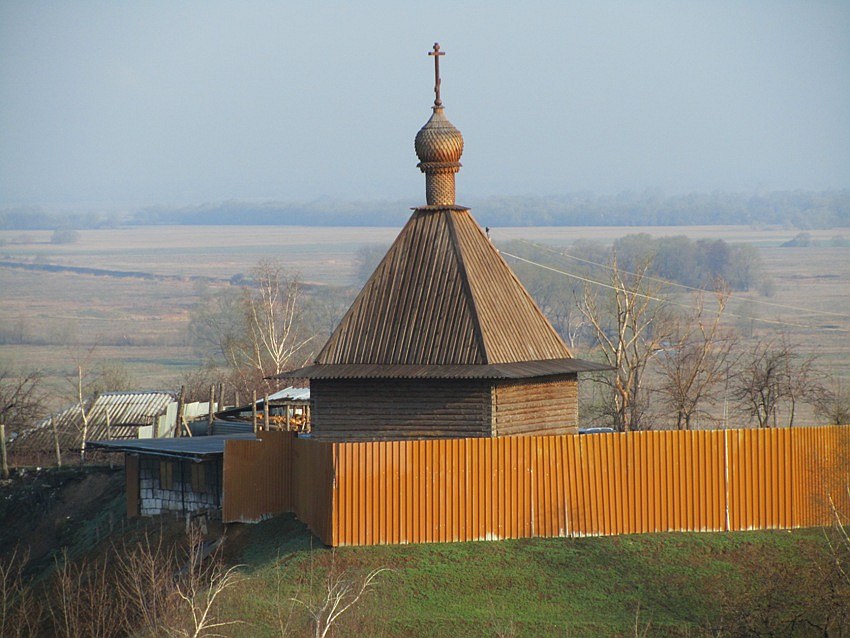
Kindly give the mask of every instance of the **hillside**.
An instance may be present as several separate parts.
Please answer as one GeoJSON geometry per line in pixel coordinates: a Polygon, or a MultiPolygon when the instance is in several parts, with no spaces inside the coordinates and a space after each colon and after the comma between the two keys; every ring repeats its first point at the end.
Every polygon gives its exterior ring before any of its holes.
{"type": "MultiPolygon", "coordinates": [[[[357,585],[372,570],[381,569],[371,590],[336,623],[332,636],[732,636],[765,635],[796,636],[842,636],[850,633],[850,584],[836,568],[824,529],[726,534],[677,534],[373,547],[327,549],[299,522],[288,514],[256,525],[230,525],[225,532],[224,561],[237,567],[238,583],[226,589],[216,603],[217,618],[240,621],[219,631],[228,636],[311,636],[308,610],[291,599],[306,601],[322,599],[329,573],[341,584],[357,585]]],[[[180,547],[184,543],[182,522],[174,519],[148,520],[129,525],[121,522],[120,473],[101,470],[47,472],[0,487],[4,556],[8,556],[14,536],[25,546],[39,539],[31,578],[48,584],[55,557],[63,546],[75,560],[87,559],[89,566],[104,558],[114,571],[116,550],[125,554],[147,537],[180,547]],[[21,508],[26,499],[39,505],[28,512],[21,508]]],[[[209,534],[217,537],[221,529],[210,525],[209,534]]],[[[45,636],[51,632],[50,620],[44,619],[45,636]]]]}

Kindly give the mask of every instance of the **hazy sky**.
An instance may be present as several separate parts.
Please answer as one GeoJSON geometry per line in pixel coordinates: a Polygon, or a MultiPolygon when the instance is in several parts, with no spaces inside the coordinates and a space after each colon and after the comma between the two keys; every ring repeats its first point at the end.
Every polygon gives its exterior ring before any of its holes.
{"type": "Polygon", "coordinates": [[[448,117],[464,134],[466,147],[458,180],[459,203],[468,197],[659,189],[663,192],[727,190],[822,189],[850,187],[850,1],[627,2],[255,2],[53,2],[0,0],[0,207],[25,205],[104,209],[155,204],[196,204],[224,200],[403,199],[414,205],[424,203],[424,180],[417,168],[412,138],[431,113],[433,65],[426,53],[437,39],[444,49],[442,94],[448,117]]]}

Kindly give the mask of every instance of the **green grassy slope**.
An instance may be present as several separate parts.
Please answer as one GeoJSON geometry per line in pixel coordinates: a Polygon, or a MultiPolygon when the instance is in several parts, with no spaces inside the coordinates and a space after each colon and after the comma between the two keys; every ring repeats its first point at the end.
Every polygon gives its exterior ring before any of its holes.
{"type": "Polygon", "coordinates": [[[230,558],[245,564],[243,584],[227,593],[222,615],[249,623],[230,630],[232,635],[281,636],[281,626],[288,622],[289,635],[302,635],[309,622],[305,610],[289,599],[321,595],[329,570],[356,581],[374,568],[386,567],[374,589],[338,624],[335,636],[599,636],[824,635],[819,628],[829,622],[850,632],[850,584],[842,582],[834,567],[823,530],[713,534],[663,534],[606,538],[556,539],[329,549],[320,546],[298,522],[288,516],[230,530],[230,558]]]}
{"type": "MultiPolygon", "coordinates": [[[[662,534],[570,539],[533,539],[510,541],[326,549],[293,515],[283,515],[256,525],[231,525],[226,529],[225,562],[239,565],[240,582],[224,592],[215,609],[216,618],[239,623],[221,628],[221,634],[238,637],[311,636],[309,614],[291,599],[321,600],[329,572],[354,585],[372,570],[382,568],[374,587],[335,626],[331,636],[409,636],[462,638],[468,636],[690,636],[850,636],[850,543],[843,542],[829,529],[721,534],[662,534]],[[846,570],[836,566],[834,547],[846,570]]],[[[29,550],[31,564],[27,571],[40,593],[51,594],[56,557],[105,561],[112,573],[115,552],[125,552],[149,535],[176,549],[178,560],[186,541],[183,521],[170,517],[123,520],[123,488],[120,471],[103,468],[66,468],[56,471],[30,471],[0,486],[0,562],[18,547],[29,550]]],[[[220,524],[210,526],[211,538],[221,535],[220,524]]],[[[50,635],[49,617],[44,618],[44,635],[50,635]]]]}

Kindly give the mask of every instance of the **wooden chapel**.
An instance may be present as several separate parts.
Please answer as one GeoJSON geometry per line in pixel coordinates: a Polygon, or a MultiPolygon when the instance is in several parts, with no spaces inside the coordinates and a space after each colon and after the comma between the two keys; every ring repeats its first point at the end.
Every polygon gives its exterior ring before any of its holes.
{"type": "Polygon", "coordinates": [[[426,205],[416,209],[311,366],[284,373],[281,377],[310,379],[313,439],[349,441],[476,437],[569,433],[578,431],[578,372],[604,369],[597,364],[575,358],[467,209],[455,204],[455,178],[463,149],[463,136],[447,119],[440,95],[439,45],[435,43],[435,98],[431,117],[415,136],[415,150],[426,181],[426,205]]]}

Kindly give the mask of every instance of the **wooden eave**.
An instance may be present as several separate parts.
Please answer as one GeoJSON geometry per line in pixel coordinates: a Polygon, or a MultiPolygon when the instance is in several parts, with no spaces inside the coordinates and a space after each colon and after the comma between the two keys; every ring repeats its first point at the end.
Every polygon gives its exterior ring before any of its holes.
{"type": "Polygon", "coordinates": [[[543,360],[496,364],[450,365],[392,365],[370,364],[317,364],[280,374],[273,378],[340,379],[454,379],[513,380],[575,374],[585,372],[610,370],[610,366],[575,358],[563,358],[543,360]]]}

